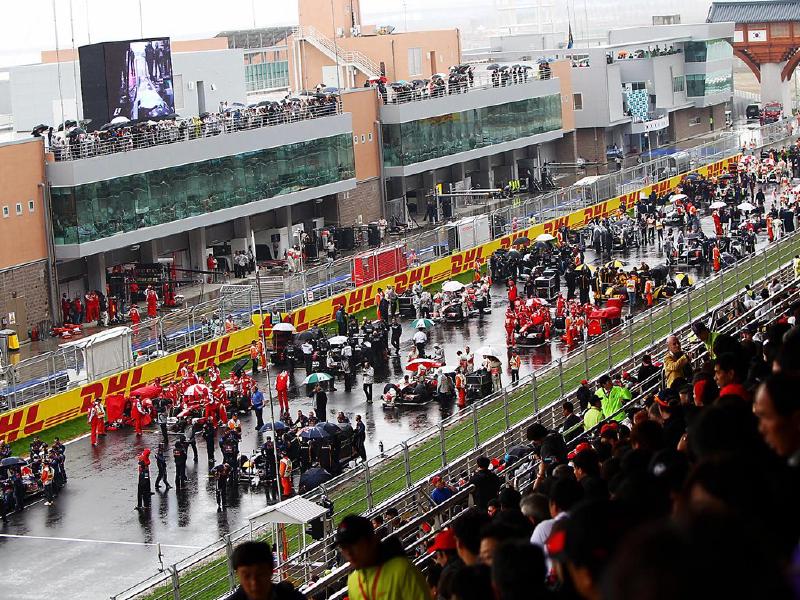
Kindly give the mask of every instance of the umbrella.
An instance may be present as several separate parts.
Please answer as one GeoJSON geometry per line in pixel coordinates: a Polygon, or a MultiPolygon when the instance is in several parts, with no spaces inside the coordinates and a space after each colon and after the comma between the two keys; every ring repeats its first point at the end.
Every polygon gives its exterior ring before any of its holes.
{"type": "Polygon", "coordinates": [[[744,211],[751,211],[755,209],[756,207],[752,204],[748,202],[743,202],[737,206],[738,209],[744,211]]]}
{"type": "Polygon", "coordinates": [[[79,135],[86,134],[86,132],[83,128],[76,127],[72,129],[67,133],[67,137],[76,137],[79,135]]]}
{"type": "Polygon", "coordinates": [[[575,268],[576,271],[585,271],[592,272],[596,269],[595,268],[585,263],[582,263],[575,268]]]}
{"type": "Polygon", "coordinates": [[[296,327],[290,323],[279,323],[272,327],[273,331],[294,332],[296,327]]]}
{"type": "Polygon", "coordinates": [[[511,250],[506,253],[506,257],[510,259],[513,258],[517,259],[521,258],[521,256],[520,252],[514,249],[511,250]]]}
{"type": "Polygon", "coordinates": [[[323,430],[319,429],[315,427],[306,427],[300,431],[300,437],[305,440],[318,439],[324,439],[332,436],[323,430]]]}
{"type": "Polygon", "coordinates": [[[421,328],[426,328],[431,327],[436,323],[430,319],[424,318],[415,320],[412,324],[412,327],[416,329],[421,328]]]}
{"type": "Polygon", "coordinates": [[[20,457],[12,456],[0,460],[0,467],[5,468],[15,467],[20,466],[27,464],[27,461],[20,457]]]}
{"type": "Polygon", "coordinates": [[[41,133],[48,130],[50,126],[43,124],[39,124],[32,129],[32,134],[36,134],[41,133]]]}
{"type": "Polygon", "coordinates": [[[324,483],[332,479],[334,477],[328,471],[320,467],[313,467],[303,472],[300,478],[299,485],[301,493],[304,493],[312,490],[324,483]]]}
{"type": "Polygon", "coordinates": [[[522,236],[517,238],[511,244],[515,246],[526,245],[527,245],[531,242],[529,238],[525,236],[522,236]]]}
{"type": "Polygon", "coordinates": [[[492,71],[498,70],[500,67],[501,66],[497,63],[491,63],[493,64],[489,64],[486,68],[487,70],[492,71]]]}
{"type": "Polygon", "coordinates": [[[442,290],[446,292],[459,292],[465,287],[463,283],[454,280],[452,281],[448,281],[443,284],[442,290]]]}
{"type": "Polygon", "coordinates": [[[231,103],[231,106],[238,107],[243,107],[247,106],[243,103],[239,102],[235,102],[231,103]]]}
{"type": "Polygon", "coordinates": [[[721,180],[727,180],[735,178],[735,176],[734,175],[730,173],[727,173],[722,175],[718,178],[721,180]]]}
{"type": "Polygon", "coordinates": [[[686,175],[685,178],[691,180],[699,179],[700,177],[699,173],[693,172],[686,175]]]}
{"type": "Polygon", "coordinates": [[[126,117],[122,116],[118,116],[113,118],[110,122],[112,124],[123,124],[131,122],[129,121],[131,120],[126,117]]]}
{"type": "Polygon", "coordinates": [[[346,336],[337,335],[332,337],[328,340],[331,345],[337,345],[344,344],[348,341],[348,337],[346,336]]]}
{"type": "Polygon", "coordinates": [[[324,421],[317,423],[315,428],[322,431],[327,434],[331,436],[335,436],[341,433],[341,429],[336,424],[324,421]]]}
{"type": "Polygon", "coordinates": [[[338,92],[338,88],[334,87],[326,87],[322,89],[322,92],[324,92],[327,94],[334,94],[338,92]]]}
{"type": "Polygon", "coordinates": [[[73,120],[67,120],[65,121],[57,127],[58,132],[59,131],[63,131],[66,129],[77,126],[77,121],[73,120]]]}
{"type": "Polygon", "coordinates": [[[617,260],[613,260],[608,262],[604,265],[607,268],[615,268],[619,269],[623,267],[624,265],[621,261],[617,260]]]}
{"type": "Polygon", "coordinates": [[[540,306],[545,306],[545,307],[550,305],[548,301],[542,298],[534,297],[530,297],[526,302],[526,306],[530,307],[535,305],[540,306]]]}
{"type": "Polygon", "coordinates": [[[497,358],[503,355],[497,348],[490,345],[480,347],[477,351],[478,354],[485,356],[497,358]]]}
{"type": "Polygon", "coordinates": [[[716,209],[723,208],[727,206],[726,202],[720,201],[716,201],[709,205],[711,209],[716,209]]]}
{"type": "Polygon", "coordinates": [[[538,235],[535,239],[536,242],[547,242],[552,241],[556,239],[552,234],[547,233],[543,233],[538,235]]]}
{"type": "Polygon", "coordinates": [[[411,371],[417,371],[421,367],[428,369],[437,368],[441,366],[439,362],[429,359],[421,358],[410,361],[406,367],[406,370],[411,371]]]}
{"type": "MultiPolygon", "coordinates": [[[[278,431],[289,429],[284,422],[278,420],[274,422],[275,428],[278,431]]],[[[271,431],[273,423],[271,422],[266,422],[260,430],[262,432],[271,431]]]]}
{"type": "Polygon", "coordinates": [[[193,384],[188,387],[184,392],[184,396],[197,396],[209,394],[210,390],[207,385],[201,384],[193,384]]]}
{"type": "Polygon", "coordinates": [[[314,384],[328,381],[332,380],[332,377],[326,373],[320,372],[316,373],[313,373],[305,378],[303,382],[305,384],[314,384]]]}
{"type": "Polygon", "coordinates": [[[685,194],[675,194],[671,196],[670,201],[671,202],[677,202],[677,201],[686,199],[689,197],[685,194]]]}

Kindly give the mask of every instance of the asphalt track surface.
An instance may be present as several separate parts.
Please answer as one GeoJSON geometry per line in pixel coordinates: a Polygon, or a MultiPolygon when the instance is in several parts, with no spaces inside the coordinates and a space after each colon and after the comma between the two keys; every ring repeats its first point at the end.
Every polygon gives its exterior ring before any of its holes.
{"type": "MultiPolygon", "coordinates": [[[[136,512],[136,456],[146,445],[155,449],[161,436],[153,428],[137,439],[132,431],[111,432],[92,449],[87,436],[70,443],[67,448],[68,483],[51,507],[40,500],[9,518],[9,524],[0,525],[0,550],[4,576],[2,597],[31,600],[46,597],[106,598],[154,574],[159,567],[159,548],[163,565],[170,565],[247,523],[246,516],[266,505],[264,493],[240,487],[238,493],[229,493],[227,512],[218,513],[203,440],[198,441],[199,462],[187,461],[188,486],[180,493],[162,488],[153,496],[150,511],[136,512]]],[[[376,368],[375,403],[367,406],[359,378],[348,395],[340,381],[328,401],[329,421],[341,410],[351,417],[362,414],[367,428],[367,456],[375,456],[381,441],[387,449],[417,432],[439,422],[448,412],[435,402],[421,408],[385,410],[377,397],[385,382],[402,379],[412,331],[406,319],[402,338],[400,359],[391,357],[388,367],[376,368]]],[[[428,344],[442,343],[449,363],[455,361],[456,351],[469,344],[473,351],[486,343],[505,348],[504,314],[507,303],[504,285],[495,285],[492,291],[492,313],[460,324],[440,324],[431,329],[428,344]]],[[[561,355],[560,341],[522,353],[521,376],[561,355]]],[[[613,256],[636,266],[643,261],[653,266],[665,260],[655,244],[613,256]]],[[[249,455],[263,437],[254,431],[254,416],[242,417],[243,435],[240,451],[249,455]]],[[[295,387],[289,403],[293,416],[299,408],[306,414],[312,408],[311,400],[295,387]]],[[[303,367],[295,370],[294,384],[300,384],[305,376],[303,367]]],[[[585,253],[590,265],[600,262],[591,250],[585,253]]],[[[168,475],[174,480],[174,463],[168,458],[168,475]]],[[[266,390],[266,377],[263,373],[258,378],[262,388],[266,390]]],[[[711,219],[704,219],[704,229],[709,229],[711,219]]],[[[692,270],[694,277],[703,277],[703,272],[692,270]]],[[[155,481],[155,465],[151,466],[151,478],[155,481]]],[[[216,460],[222,460],[217,446],[216,460]]]]}

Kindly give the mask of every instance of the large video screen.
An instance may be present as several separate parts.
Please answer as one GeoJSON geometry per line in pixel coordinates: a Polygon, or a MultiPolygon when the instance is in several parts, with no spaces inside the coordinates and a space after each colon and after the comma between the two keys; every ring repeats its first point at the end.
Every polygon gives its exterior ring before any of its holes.
{"type": "Polygon", "coordinates": [[[172,62],[169,37],[119,42],[105,43],[105,75],[107,86],[109,116],[112,120],[117,117],[126,117],[132,121],[154,119],[174,114],[174,96],[172,62]]]}

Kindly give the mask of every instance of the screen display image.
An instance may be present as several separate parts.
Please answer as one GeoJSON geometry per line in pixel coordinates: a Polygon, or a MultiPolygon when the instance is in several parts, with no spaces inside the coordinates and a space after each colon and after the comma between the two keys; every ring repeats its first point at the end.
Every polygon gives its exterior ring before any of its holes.
{"type": "Polygon", "coordinates": [[[174,114],[174,92],[170,42],[169,37],[107,44],[105,50],[105,62],[110,118],[124,117],[132,121],[153,119],[174,114]]]}

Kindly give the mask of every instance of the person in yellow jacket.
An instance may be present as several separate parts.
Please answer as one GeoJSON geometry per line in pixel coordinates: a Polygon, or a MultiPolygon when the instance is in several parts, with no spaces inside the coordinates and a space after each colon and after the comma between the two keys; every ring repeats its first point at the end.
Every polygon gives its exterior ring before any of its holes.
{"type": "Polygon", "coordinates": [[[612,418],[618,421],[622,421],[626,417],[625,413],[622,409],[623,405],[632,399],[631,392],[625,388],[614,384],[610,376],[606,374],[600,377],[595,395],[600,398],[604,418],[612,418]]]}
{"type": "Polygon", "coordinates": [[[397,539],[393,537],[381,541],[376,534],[370,521],[364,517],[349,514],[340,523],[336,531],[335,540],[343,555],[353,569],[347,581],[349,600],[429,600],[430,590],[422,573],[409,561],[397,539]]]}
{"type": "Polygon", "coordinates": [[[584,430],[589,431],[603,421],[603,413],[601,405],[601,398],[596,395],[592,395],[589,401],[590,405],[584,414],[584,430]]]}

